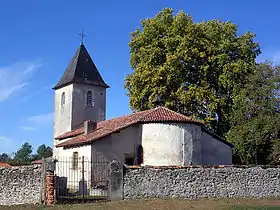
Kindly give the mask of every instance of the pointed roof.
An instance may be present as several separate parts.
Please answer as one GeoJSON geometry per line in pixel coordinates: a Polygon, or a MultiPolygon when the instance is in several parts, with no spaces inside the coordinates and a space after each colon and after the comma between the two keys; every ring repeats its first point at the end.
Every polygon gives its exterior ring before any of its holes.
{"type": "Polygon", "coordinates": [[[88,85],[101,86],[107,88],[109,87],[104,81],[101,76],[90,56],[88,52],[83,43],[79,46],[79,47],[76,52],[63,75],[59,81],[55,86],[53,89],[57,89],[66,85],[73,83],[88,84],[88,85]]]}

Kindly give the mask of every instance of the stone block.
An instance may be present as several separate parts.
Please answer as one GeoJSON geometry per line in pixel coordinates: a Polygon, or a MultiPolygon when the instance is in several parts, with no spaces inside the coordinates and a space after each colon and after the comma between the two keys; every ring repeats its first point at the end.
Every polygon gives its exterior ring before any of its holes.
{"type": "Polygon", "coordinates": [[[123,164],[119,162],[115,161],[112,161],[111,165],[110,163],[110,183],[109,194],[110,200],[122,200],[123,198],[123,164]]]}

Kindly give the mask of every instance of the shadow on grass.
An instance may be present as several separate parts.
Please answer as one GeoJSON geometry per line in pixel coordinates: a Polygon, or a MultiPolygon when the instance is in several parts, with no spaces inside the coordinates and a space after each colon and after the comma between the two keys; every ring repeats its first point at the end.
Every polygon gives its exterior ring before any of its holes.
{"type": "Polygon", "coordinates": [[[64,196],[66,197],[60,196],[57,200],[57,204],[74,204],[89,203],[104,202],[108,202],[108,198],[104,196],[98,196],[100,197],[94,196],[86,196],[83,201],[82,196],[74,196],[70,197],[64,196]]]}
{"type": "Polygon", "coordinates": [[[232,206],[234,207],[230,207],[229,210],[280,210],[280,206],[232,206]]]}

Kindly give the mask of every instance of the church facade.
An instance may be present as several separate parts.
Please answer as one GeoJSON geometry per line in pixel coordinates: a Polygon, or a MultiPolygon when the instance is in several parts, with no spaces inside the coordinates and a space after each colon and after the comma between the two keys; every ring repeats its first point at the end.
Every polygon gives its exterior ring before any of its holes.
{"type": "Polygon", "coordinates": [[[200,121],[192,119],[161,106],[156,108],[135,113],[125,116],[112,119],[106,120],[106,90],[109,86],[105,83],[90,56],[84,45],[82,43],[78,49],[65,72],[55,87],[54,147],[53,152],[55,158],[66,157],[74,159],[83,156],[88,160],[94,162],[96,157],[102,156],[109,161],[116,160],[129,165],[178,166],[195,164],[210,165],[228,165],[232,164],[232,149],[233,145],[225,141],[206,129],[200,121]]]}

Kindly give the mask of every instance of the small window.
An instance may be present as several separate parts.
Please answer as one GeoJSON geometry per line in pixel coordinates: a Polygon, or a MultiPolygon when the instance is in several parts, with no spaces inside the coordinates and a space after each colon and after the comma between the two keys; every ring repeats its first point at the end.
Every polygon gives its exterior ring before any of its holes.
{"type": "Polygon", "coordinates": [[[78,152],[73,152],[73,156],[72,169],[77,170],[78,168],[78,152]]]}
{"type": "Polygon", "coordinates": [[[127,165],[134,165],[134,159],[133,155],[129,153],[125,153],[124,156],[124,163],[127,165]]]}
{"type": "Polygon", "coordinates": [[[86,81],[88,78],[88,77],[87,73],[83,72],[83,77],[86,81]]]}
{"type": "Polygon", "coordinates": [[[63,108],[65,104],[65,92],[63,92],[61,96],[61,107],[63,108]]]}
{"type": "Polygon", "coordinates": [[[86,105],[88,106],[92,106],[92,92],[90,91],[88,91],[86,95],[86,105]]]}

